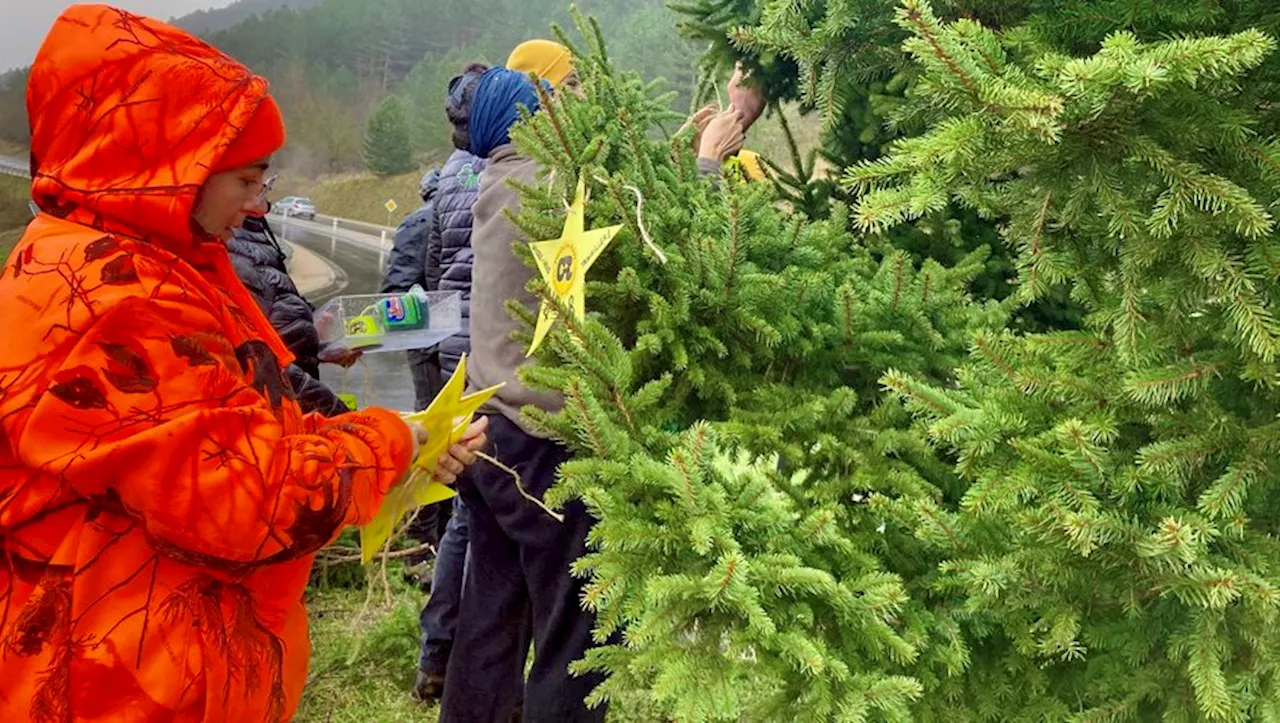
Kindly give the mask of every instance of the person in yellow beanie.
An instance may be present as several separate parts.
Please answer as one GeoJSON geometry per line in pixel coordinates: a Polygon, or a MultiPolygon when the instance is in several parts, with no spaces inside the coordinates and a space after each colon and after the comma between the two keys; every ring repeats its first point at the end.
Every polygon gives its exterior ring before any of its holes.
{"type": "Polygon", "coordinates": [[[563,45],[552,41],[536,39],[519,44],[512,52],[506,63],[508,69],[527,74],[531,73],[548,82],[555,88],[568,90],[573,93],[579,92],[579,81],[571,51],[563,45]]]}

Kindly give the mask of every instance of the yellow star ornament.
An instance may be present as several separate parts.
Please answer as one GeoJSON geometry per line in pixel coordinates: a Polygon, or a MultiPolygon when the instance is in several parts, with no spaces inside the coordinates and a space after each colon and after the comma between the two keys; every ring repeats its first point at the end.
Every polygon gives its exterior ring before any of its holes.
{"type": "Polygon", "coordinates": [[[433,474],[436,463],[451,447],[459,442],[479,408],[500,389],[501,385],[464,395],[467,358],[463,355],[453,375],[425,411],[402,415],[406,421],[419,424],[425,428],[428,441],[421,446],[408,480],[390,490],[381,507],[370,522],[361,527],[361,547],[364,564],[370,562],[384,546],[401,520],[414,509],[449,499],[456,494],[453,489],[435,480],[433,474]]]}
{"type": "MultiPolygon", "coordinates": [[[[576,318],[582,320],[585,316],[585,274],[622,227],[621,225],[585,232],[585,181],[580,177],[573,203],[569,210],[562,235],[559,239],[531,243],[530,247],[539,270],[555,298],[572,309],[576,318]]],[[[543,342],[557,318],[556,306],[544,300],[541,305],[532,343],[527,356],[532,356],[543,342]]]]}

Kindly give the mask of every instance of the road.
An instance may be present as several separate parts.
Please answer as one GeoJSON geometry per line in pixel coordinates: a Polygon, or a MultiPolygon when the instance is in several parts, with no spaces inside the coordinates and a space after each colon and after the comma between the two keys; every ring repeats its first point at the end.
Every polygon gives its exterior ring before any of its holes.
{"type": "MultiPolygon", "coordinates": [[[[276,217],[272,222],[286,240],[308,249],[332,262],[344,272],[344,287],[332,288],[314,294],[310,300],[318,308],[331,298],[339,294],[378,293],[381,281],[383,252],[379,250],[380,237],[363,237],[341,228],[336,233],[322,223],[312,224],[305,221],[283,223],[276,217]]],[[[385,352],[365,355],[360,363],[346,371],[332,365],[322,365],[321,379],[333,389],[358,395],[362,405],[373,404],[403,411],[412,411],[414,400],[412,382],[404,352],[385,352]]]]}

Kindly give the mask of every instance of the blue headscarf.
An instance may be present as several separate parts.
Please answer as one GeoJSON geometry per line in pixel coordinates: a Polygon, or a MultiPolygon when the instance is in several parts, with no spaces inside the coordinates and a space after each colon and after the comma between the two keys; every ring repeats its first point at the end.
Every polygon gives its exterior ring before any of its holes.
{"type": "Polygon", "coordinates": [[[540,106],[536,89],[529,77],[519,72],[500,67],[495,67],[485,72],[480,78],[473,97],[469,121],[469,133],[470,153],[486,159],[494,149],[510,142],[509,130],[520,118],[518,107],[523,106],[531,113],[536,112],[540,106]]]}

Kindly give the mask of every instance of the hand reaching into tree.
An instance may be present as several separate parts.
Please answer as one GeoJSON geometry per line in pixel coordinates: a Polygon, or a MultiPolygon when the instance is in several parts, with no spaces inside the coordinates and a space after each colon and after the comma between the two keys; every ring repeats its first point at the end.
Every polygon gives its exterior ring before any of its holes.
{"type": "Polygon", "coordinates": [[[709,122],[719,111],[718,107],[713,104],[704,107],[688,119],[677,132],[677,134],[682,133],[690,127],[696,128],[692,141],[692,147],[695,153],[699,152],[701,147],[701,138],[709,122]]]}
{"type": "Polygon", "coordinates": [[[735,66],[735,71],[728,84],[728,95],[731,107],[736,108],[740,111],[742,126],[745,133],[759,118],[763,113],[767,100],[762,89],[749,83],[748,75],[740,62],[735,66]]]}
{"type": "Polygon", "coordinates": [[[727,158],[737,153],[742,148],[745,141],[745,131],[742,125],[742,114],[732,104],[728,109],[716,115],[709,120],[699,142],[699,158],[711,160],[721,163],[727,158]]]}

